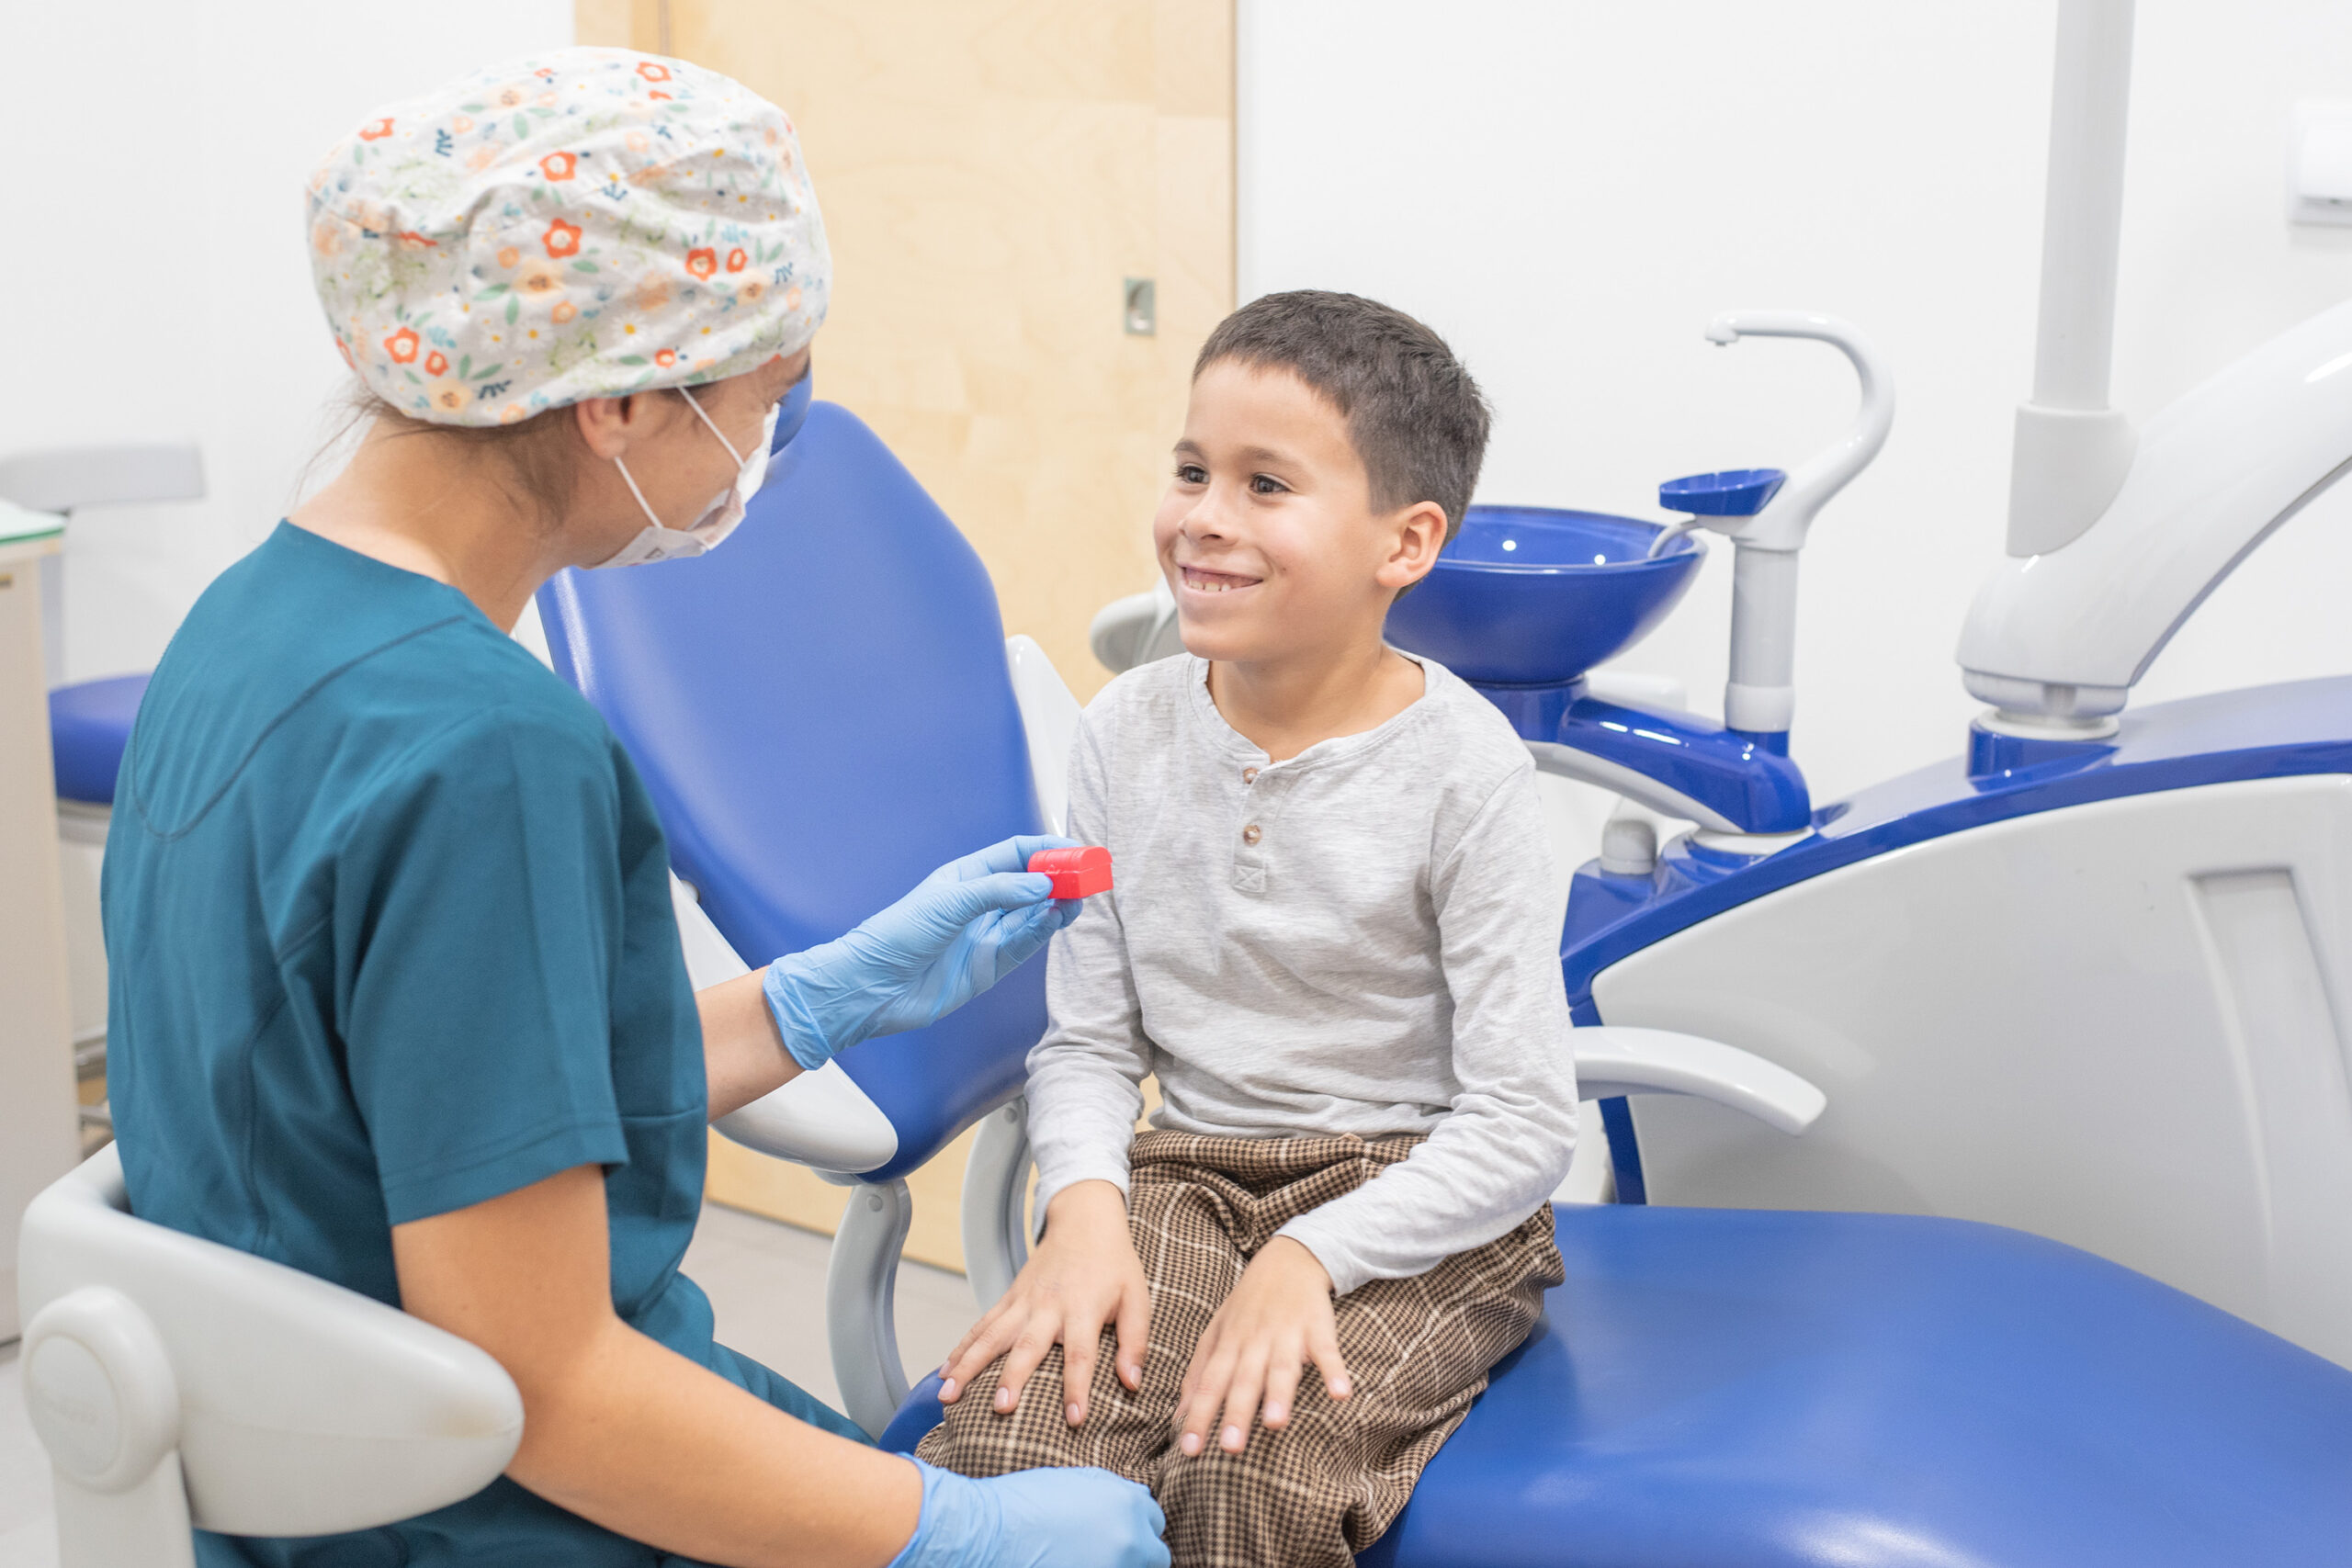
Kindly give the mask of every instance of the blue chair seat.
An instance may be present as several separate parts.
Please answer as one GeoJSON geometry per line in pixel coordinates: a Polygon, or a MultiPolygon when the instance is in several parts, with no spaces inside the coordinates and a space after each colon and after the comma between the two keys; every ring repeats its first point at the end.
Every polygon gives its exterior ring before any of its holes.
{"type": "Polygon", "coordinates": [[[121,760],[136,714],[151,677],[146,672],[68,684],[52,690],[49,696],[56,795],[62,799],[111,807],[121,760]]]}
{"type": "MultiPolygon", "coordinates": [[[[1559,1210],[1559,1241],[1568,1274],[1535,1330],[1426,1471],[1413,1501],[1390,1533],[1358,1560],[1366,1568],[2078,1568],[2082,1565],[2342,1564],[2352,1561],[2352,1373],[2200,1302],[2101,1258],[2021,1233],[1967,1222],[1895,1215],[1605,1207],[1559,1210]]],[[[902,1452],[938,1419],[935,1377],[917,1389],[882,1440],[902,1452]]]]}

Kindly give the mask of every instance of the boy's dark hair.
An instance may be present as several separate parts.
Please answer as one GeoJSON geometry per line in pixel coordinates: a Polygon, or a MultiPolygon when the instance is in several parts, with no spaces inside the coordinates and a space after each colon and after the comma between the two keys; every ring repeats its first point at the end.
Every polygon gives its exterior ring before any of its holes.
{"type": "Polygon", "coordinates": [[[1429,500],[1444,509],[1449,542],[1458,529],[1476,485],[1490,425],[1490,411],[1473,378],[1434,331],[1401,310],[1359,296],[1323,290],[1297,290],[1263,296],[1230,314],[1211,333],[1196,358],[1193,378],[1219,360],[1288,370],[1329,400],[1345,418],[1351,443],[1366,468],[1373,507],[1385,512],[1429,500]]]}

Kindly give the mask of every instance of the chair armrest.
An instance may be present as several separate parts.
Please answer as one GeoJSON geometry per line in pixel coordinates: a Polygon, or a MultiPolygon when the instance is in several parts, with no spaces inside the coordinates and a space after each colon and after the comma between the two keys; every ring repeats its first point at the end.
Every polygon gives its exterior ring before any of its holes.
{"type": "Polygon", "coordinates": [[[25,1371],[28,1402],[56,1459],[62,1493],[82,1481],[75,1527],[103,1536],[107,1497],[137,1483],[102,1450],[137,1449],[149,1467],[175,1452],[195,1526],[247,1536],[308,1536],[369,1529],[471,1496],[503,1471],[523,1434],[523,1404],[505,1371],[481,1348],[390,1306],[287,1266],[138,1219],[129,1213],[118,1149],[111,1145],[45,1190],[27,1210],[21,1229],[19,1290],[28,1323],[25,1371]],[[120,1437],[94,1451],[84,1433],[111,1421],[120,1437]]]}
{"type": "Polygon", "coordinates": [[[1082,708],[1043,649],[1026,635],[1016,635],[1005,640],[1011,682],[1024,728],[1034,784],[1041,818],[1047,830],[1058,835],[1066,830],[1068,758],[1082,716],[1082,708]]]}
{"type": "Polygon", "coordinates": [[[1809,1081],[1751,1053],[1710,1039],[1667,1031],[1605,1025],[1577,1028],[1571,1034],[1579,1094],[1585,1099],[1602,1099],[1635,1093],[1676,1093],[1711,1100],[1747,1114],[1784,1133],[1802,1134],[1826,1107],[1826,1095],[1809,1081]]]}
{"type": "MultiPolygon", "coordinates": [[[[755,1151],[828,1173],[854,1174],[876,1168],[897,1156],[899,1135],[886,1116],[838,1065],[829,1062],[814,1072],[804,1072],[780,1088],[718,1120],[714,1126],[731,1140],[755,1151]]],[[[701,908],[692,886],[672,875],[673,907],[691,984],[698,990],[749,973],[749,969],[701,908]]]]}

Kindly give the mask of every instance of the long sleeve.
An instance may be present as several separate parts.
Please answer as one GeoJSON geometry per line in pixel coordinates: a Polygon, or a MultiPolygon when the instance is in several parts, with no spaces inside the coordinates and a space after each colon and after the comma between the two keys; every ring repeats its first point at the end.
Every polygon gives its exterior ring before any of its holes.
{"type": "MultiPolygon", "coordinates": [[[[1054,937],[1047,957],[1048,1030],[1027,1057],[1030,1139],[1038,1168],[1035,1212],[1040,1225],[1054,1196],[1074,1182],[1102,1179],[1127,1190],[1129,1143],[1142,1103],[1140,1083],[1151,1066],[1115,889],[1090,899],[1080,918],[1054,937]]],[[[1085,842],[1112,844],[1107,767],[1095,723],[1081,724],[1072,749],[1069,783],[1069,834],[1085,842]]]]}
{"type": "Polygon", "coordinates": [[[1430,886],[1446,991],[1452,998],[1453,1076],[1457,1087],[1446,1113],[1409,1157],[1355,1190],[1293,1221],[1281,1230],[1314,1251],[1342,1295],[1373,1278],[1408,1278],[1506,1233],[1547,1200],[1566,1175],[1577,1134],[1568,1006],[1554,943],[1560,916],[1532,771],[1523,764],[1502,780],[1453,844],[1432,844],[1430,886]]]}

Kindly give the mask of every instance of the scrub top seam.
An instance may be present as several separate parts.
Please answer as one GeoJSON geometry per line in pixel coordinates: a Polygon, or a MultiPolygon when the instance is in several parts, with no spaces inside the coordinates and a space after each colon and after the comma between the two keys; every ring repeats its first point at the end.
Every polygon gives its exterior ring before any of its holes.
{"type": "MultiPolygon", "coordinates": [[[[174,841],[193,831],[230,793],[261,750],[279,728],[323,689],[365,662],[416,638],[448,626],[468,624],[464,615],[452,615],[412,630],[356,656],[320,676],[265,726],[211,795],[201,804],[185,824],[167,829],[160,827],[149,817],[133,758],[124,771],[131,804],[145,831],[163,841],[174,841]]],[[[135,720],[132,741],[135,746],[140,727],[135,720]]]]}

